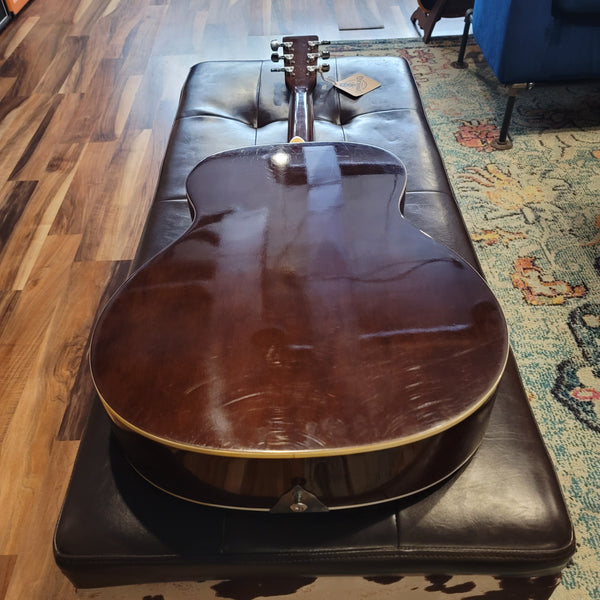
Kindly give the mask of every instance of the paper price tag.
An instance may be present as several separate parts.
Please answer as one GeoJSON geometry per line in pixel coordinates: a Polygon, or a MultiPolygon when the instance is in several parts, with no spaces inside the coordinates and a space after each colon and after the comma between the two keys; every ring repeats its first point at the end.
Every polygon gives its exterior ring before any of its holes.
{"type": "Polygon", "coordinates": [[[334,86],[348,94],[354,97],[359,97],[381,86],[381,84],[377,81],[367,76],[360,73],[356,73],[342,80],[335,82],[334,86]]]}

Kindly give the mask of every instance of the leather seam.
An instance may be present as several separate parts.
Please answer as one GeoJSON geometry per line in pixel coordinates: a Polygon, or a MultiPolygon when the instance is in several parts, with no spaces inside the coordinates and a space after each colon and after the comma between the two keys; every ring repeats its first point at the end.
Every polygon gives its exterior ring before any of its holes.
{"type": "Polygon", "coordinates": [[[265,61],[261,61],[258,76],[256,91],[255,107],[254,132],[254,145],[257,144],[259,124],[260,104],[260,94],[262,87],[262,75],[265,61]]]}
{"type": "Polygon", "coordinates": [[[558,553],[548,551],[542,556],[531,551],[481,552],[475,548],[468,552],[445,552],[440,550],[429,552],[417,551],[413,552],[404,547],[402,551],[385,549],[379,550],[349,552],[337,550],[324,551],[306,550],[291,554],[279,553],[275,556],[266,552],[252,553],[254,554],[225,552],[218,555],[230,561],[251,562],[257,562],[273,564],[308,564],[317,560],[321,562],[353,562],[368,559],[401,561],[406,566],[410,566],[419,561],[439,560],[450,562],[469,560],[483,567],[485,562],[492,561],[498,563],[505,564],[517,561],[524,561],[531,565],[540,565],[551,562],[545,568],[555,567],[558,571],[570,557],[570,553],[566,556],[567,548],[558,553]]]}
{"type": "Polygon", "coordinates": [[[342,127],[350,123],[356,119],[364,116],[375,115],[380,115],[388,113],[392,113],[403,112],[412,113],[423,116],[422,112],[415,108],[389,108],[391,109],[379,110],[375,110],[363,112],[352,116],[349,120],[344,123],[339,123],[342,127]]]}
{"type": "MultiPolygon", "coordinates": [[[[348,141],[344,125],[341,118],[342,114],[340,93],[339,92],[335,95],[337,106],[337,123],[331,122],[332,124],[340,127],[343,141],[346,142],[348,141]]],[[[339,72],[338,61],[336,58],[335,63],[335,69],[336,73],[335,78],[337,82],[339,79],[339,72]]]]}
{"type": "Polygon", "coordinates": [[[221,119],[230,121],[234,121],[246,125],[248,128],[256,130],[259,128],[258,126],[236,117],[232,115],[225,115],[212,112],[200,112],[196,114],[189,114],[180,116],[175,119],[175,122],[180,123],[184,122],[188,119],[197,119],[201,118],[210,117],[217,119],[221,119]]]}

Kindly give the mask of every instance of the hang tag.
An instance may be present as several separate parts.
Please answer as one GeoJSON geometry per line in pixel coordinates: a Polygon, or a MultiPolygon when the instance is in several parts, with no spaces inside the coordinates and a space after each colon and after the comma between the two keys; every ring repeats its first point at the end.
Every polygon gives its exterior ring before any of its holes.
{"type": "Polygon", "coordinates": [[[381,84],[377,81],[367,76],[360,73],[356,73],[342,80],[335,82],[334,86],[350,95],[354,97],[359,97],[381,86],[381,84]]]}

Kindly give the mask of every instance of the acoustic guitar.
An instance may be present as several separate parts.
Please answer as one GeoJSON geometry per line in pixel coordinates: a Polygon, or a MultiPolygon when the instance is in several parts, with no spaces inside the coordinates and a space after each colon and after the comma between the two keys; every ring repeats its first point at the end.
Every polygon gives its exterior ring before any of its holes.
{"type": "MultiPolygon", "coordinates": [[[[457,255],[411,225],[402,215],[406,184],[406,169],[394,154],[362,144],[306,141],[245,148],[213,155],[194,168],[186,183],[194,221],[183,236],[135,272],[110,300],[95,325],[90,355],[93,380],[101,400],[114,425],[114,433],[134,468],[151,483],[175,496],[214,506],[288,513],[316,512],[374,504],[406,496],[433,486],[459,469],[475,452],[483,436],[508,353],[507,330],[499,304],[481,276],[457,255]]],[[[316,36],[284,37],[282,44],[286,86],[290,89],[290,138],[313,139],[312,100],[320,52],[316,36]]]]}

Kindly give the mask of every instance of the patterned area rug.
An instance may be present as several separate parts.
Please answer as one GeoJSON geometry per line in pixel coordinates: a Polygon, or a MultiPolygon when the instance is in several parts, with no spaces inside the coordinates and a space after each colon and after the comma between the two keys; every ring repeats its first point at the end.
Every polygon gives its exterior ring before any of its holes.
{"type": "Polygon", "coordinates": [[[600,417],[600,83],[540,86],[523,93],[517,100],[510,131],[515,146],[510,151],[495,151],[490,142],[498,136],[507,96],[473,41],[467,48],[467,70],[455,70],[451,65],[458,53],[458,40],[439,39],[426,46],[419,40],[346,41],[330,48],[334,55],[400,55],[411,65],[429,120],[469,231],[489,282],[502,303],[511,330],[511,341],[542,434],[553,458],[576,527],[579,547],[573,564],[564,572],[563,583],[552,600],[600,598],[600,417]]]}

